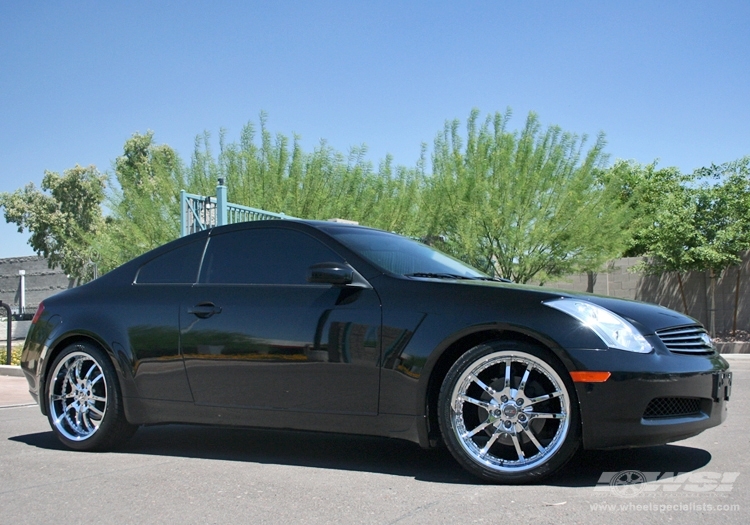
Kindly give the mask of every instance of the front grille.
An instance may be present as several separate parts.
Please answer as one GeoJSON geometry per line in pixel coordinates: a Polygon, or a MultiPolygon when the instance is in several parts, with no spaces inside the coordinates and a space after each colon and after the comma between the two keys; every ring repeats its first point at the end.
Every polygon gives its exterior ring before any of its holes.
{"type": "Polygon", "coordinates": [[[675,327],[656,331],[656,333],[663,343],[671,352],[685,354],[709,354],[713,353],[714,349],[710,339],[705,329],[700,325],[688,325],[690,326],[675,327]]]}
{"type": "Polygon", "coordinates": [[[688,398],[662,397],[660,398],[654,398],[648,405],[643,415],[643,419],[657,419],[677,417],[696,417],[701,415],[700,407],[701,403],[701,398],[688,398]]]}

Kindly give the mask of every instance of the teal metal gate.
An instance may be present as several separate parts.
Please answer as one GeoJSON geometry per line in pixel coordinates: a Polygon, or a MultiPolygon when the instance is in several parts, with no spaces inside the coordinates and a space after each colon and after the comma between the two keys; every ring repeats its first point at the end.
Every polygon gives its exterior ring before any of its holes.
{"type": "Polygon", "coordinates": [[[250,221],[273,219],[291,219],[296,218],[280,213],[276,213],[227,202],[227,187],[224,182],[220,177],[215,196],[204,196],[192,194],[182,190],[180,199],[181,207],[181,236],[185,236],[211,227],[250,221]]]}

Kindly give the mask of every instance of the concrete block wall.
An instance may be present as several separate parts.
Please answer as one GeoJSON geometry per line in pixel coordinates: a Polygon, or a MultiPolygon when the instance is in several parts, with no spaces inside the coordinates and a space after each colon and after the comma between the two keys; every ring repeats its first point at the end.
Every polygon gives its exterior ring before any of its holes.
{"type": "MultiPolygon", "coordinates": [[[[677,274],[650,275],[634,272],[633,268],[644,260],[640,257],[618,259],[610,262],[605,270],[595,274],[594,294],[639,300],[662,305],[687,314],[697,319],[706,326],[710,327],[710,277],[708,272],[690,272],[681,277],[687,305],[685,309],[677,274]]],[[[33,312],[41,300],[58,292],[73,287],[75,283],[59,269],[50,270],[44,258],[36,256],[0,259],[0,299],[13,307],[16,313],[20,300],[20,285],[19,270],[26,270],[26,311],[33,312]]],[[[750,252],[743,255],[741,266],[730,268],[717,277],[715,297],[716,301],[715,320],[717,333],[729,333],[734,327],[735,302],[739,298],[736,323],[737,329],[750,332],[750,252]],[[739,294],[737,294],[738,272],[739,276],[739,294]]],[[[567,276],[556,281],[545,283],[546,287],[579,292],[586,291],[589,277],[585,274],[567,276]]]]}
{"type": "MultiPolygon", "coordinates": [[[[632,271],[634,267],[644,260],[640,257],[618,259],[609,263],[606,270],[596,273],[594,290],[595,294],[643,301],[661,305],[686,314],[697,319],[707,327],[710,327],[711,315],[711,280],[709,272],[689,272],[681,276],[682,288],[677,273],[667,273],[659,275],[648,275],[632,271]]],[[[741,265],[729,268],[717,276],[715,295],[715,332],[727,334],[735,328],[750,332],[750,252],[743,254],[741,265]],[[735,325],[735,304],[737,304],[737,316],[735,325]]],[[[586,292],[588,283],[587,273],[567,276],[544,285],[552,288],[580,292],[586,292]]]]}
{"type": "Polygon", "coordinates": [[[20,300],[20,281],[19,270],[25,270],[25,296],[26,312],[33,312],[43,299],[68,288],[74,287],[74,281],[68,278],[61,269],[50,269],[45,258],[38,256],[29,256],[0,259],[0,300],[12,307],[14,314],[18,311],[20,300]]]}

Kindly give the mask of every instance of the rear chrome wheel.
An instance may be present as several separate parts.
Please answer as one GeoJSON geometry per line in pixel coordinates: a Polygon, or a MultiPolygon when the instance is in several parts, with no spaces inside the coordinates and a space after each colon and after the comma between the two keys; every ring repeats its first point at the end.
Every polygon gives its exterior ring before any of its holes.
{"type": "Polygon", "coordinates": [[[63,350],[53,363],[46,390],[48,419],[52,428],[62,442],[71,448],[82,450],[92,450],[108,448],[128,439],[136,429],[125,420],[114,368],[106,355],[98,348],[86,343],[78,343],[63,350]]]}
{"type": "Polygon", "coordinates": [[[455,363],[447,375],[441,391],[439,411],[441,430],[449,450],[464,467],[482,478],[497,482],[520,483],[538,480],[558,470],[572,457],[579,445],[579,422],[577,402],[571,379],[547,350],[515,342],[496,342],[476,346],[455,363]]]}

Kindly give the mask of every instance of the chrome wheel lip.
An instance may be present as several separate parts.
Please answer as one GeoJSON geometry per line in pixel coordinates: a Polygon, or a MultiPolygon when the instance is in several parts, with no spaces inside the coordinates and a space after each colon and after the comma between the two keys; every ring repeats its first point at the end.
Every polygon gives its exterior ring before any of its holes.
{"type": "MultiPolygon", "coordinates": [[[[496,473],[508,474],[528,472],[551,460],[563,445],[571,427],[571,397],[562,379],[552,367],[542,359],[524,352],[514,351],[497,351],[484,356],[473,363],[459,376],[451,393],[450,404],[451,426],[459,444],[469,458],[475,463],[496,473]],[[528,375],[517,385],[508,385],[508,378],[505,379],[505,387],[500,391],[495,391],[485,409],[488,413],[487,419],[475,428],[467,430],[463,414],[463,404],[467,402],[466,393],[470,385],[478,381],[478,376],[485,370],[494,366],[502,366],[508,362],[522,364],[536,373],[540,373],[552,384],[555,392],[547,392],[559,400],[561,408],[560,413],[553,417],[560,422],[553,438],[536,454],[528,458],[520,458],[518,436],[525,434],[536,440],[532,430],[528,432],[529,424],[534,417],[531,407],[540,398],[527,399],[523,391],[528,375]],[[490,454],[490,447],[483,451],[473,439],[475,433],[487,427],[496,429],[490,441],[492,445],[501,433],[514,444],[509,447],[515,448],[518,460],[503,459],[490,454]]],[[[537,440],[535,444],[538,450],[540,445],[537,440]]]]}
{"type": "Polygon", "coordinates": [[[94,357],[84,351],[74,351],[63,358],[53,370],[47,395],[51,423],[60,434],[69,440],[79,442],[89,439],[96,433],[105,417],[108,403],[106,379],[102,367],[94,357]]]}

